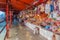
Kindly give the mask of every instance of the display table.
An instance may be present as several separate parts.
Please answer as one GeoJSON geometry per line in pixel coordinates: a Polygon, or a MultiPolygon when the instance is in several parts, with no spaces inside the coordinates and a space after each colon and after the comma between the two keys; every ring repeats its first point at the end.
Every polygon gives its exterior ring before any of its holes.
{"type": "MultiPolygon", "coordinates": [[[[52,40],[53,34],[53,32],[47,30],[43,28],[42,29],[39,25],[39,31],[40,35],[41,35],[49,40],[52,40]]],[[[30,29],[34,31],[34,28],[38,25],[35,25],[29,22],[25,22],[25,25],[30,28],[30,29]]],[[[59,39],[60,35],[55,34],[56,38],[56,40],[60,40],[60,37],[59,39]]]]}
{"type": "MultiPolygon", "coordinates": [[[[33,30],[38,26],[33,24],[32,24],[29,22],[25,22],[24,24],[29,28],[32,30],[33,30]]],[[[38,27],[40,28],[39,25],[38,27]]]]}

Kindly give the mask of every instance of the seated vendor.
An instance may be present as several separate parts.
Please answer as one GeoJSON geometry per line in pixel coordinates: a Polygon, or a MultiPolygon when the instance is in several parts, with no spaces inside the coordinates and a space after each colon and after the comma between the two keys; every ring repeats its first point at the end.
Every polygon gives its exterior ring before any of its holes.
{"type": "Polygon", "coordinates": [[[54,23],[53,23],[50,28],[54,33],[58,28],[56,24],[54,23]]]}
{"type": "Polygon", "coordinates": [[[51,25],[49,24],[51,23],[47,23],[47,26],[46,24],[45,29],[50,30],[51,25]]]}

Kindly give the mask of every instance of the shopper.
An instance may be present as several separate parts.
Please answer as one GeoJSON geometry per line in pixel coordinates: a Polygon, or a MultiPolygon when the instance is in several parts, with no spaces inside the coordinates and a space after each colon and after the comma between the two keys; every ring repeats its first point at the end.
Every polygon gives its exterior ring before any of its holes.
{"type": "Polygon", "coordinates": [[[47,23],[47,25],[45,27],[46,30],[50,30],[50,26],[51,28],[50,23],[47,23]]]}
{"type": "Polygon", "coordinates": [[[55,32],[58,28],[56,24],[57,23],[53,23],[51,26],[52,31],[55,32]]]}
{"type": "Polygon", "coordinates": [[[60,12],[60,0],[57,0],[57,4],[60,12]]]}
{"type": "Polygon", "coordinates": [[[58,2],[56,1],[53,2],[54,6],[54,10],[58,10],[59,9],[58,6],[58,2]]]}
{"type": "Polygon", "coordinates": [[[56,40],[56,35],[57,34],[53,33],[52,40],[56,40]]]}
{"type": "Polygon", "coordinates": [[[40,7],[40,11],[42,14],[45,10],[44,9],[44,4],[43,3],[38,7],[40,7]]]}
{"type": "Polygon", "coordinates": [[[51,0],[50,8],[50,12],[53,12],[54,8],[53,0],[52,2],[51,0]]]}
{"type": "Polygon", "coordinates": [[[48,14],[50,13],[50,2],[48,0],[45,6],[45,13],[48,14]]]}
{"type": "Polygon", "coordinates": [[[51,14],[51,18],[52,18],[56,19],[58,16],[58,11],[55,9],[51,14]]]}
{"type": "Polygon", "coordinates": [[[33,31],[34,34],[39,34],[39,27],[36,26],[34,29],[34,33],[33,31]]]}

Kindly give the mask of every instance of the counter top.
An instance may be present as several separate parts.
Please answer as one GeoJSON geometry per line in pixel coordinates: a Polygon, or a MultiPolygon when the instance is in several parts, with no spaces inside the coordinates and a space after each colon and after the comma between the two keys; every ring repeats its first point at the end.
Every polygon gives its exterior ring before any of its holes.
{"type": "Polygon", "coordinates": [[[40,26],[40,25],[35,22],[31,23],[32,22],[27,22],[36,26],[38,26],[43,29],[47,31],[53,32],[54,33],[60,35],[60,32],[55,32],[48,30],[47,30],[44,28],[40,26]]]}

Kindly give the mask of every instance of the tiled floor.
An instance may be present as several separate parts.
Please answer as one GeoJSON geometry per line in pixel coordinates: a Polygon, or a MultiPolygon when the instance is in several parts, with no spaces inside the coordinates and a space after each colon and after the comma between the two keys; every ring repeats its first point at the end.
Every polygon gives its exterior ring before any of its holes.
{"type": "Polygon", "coordinates": [[[11,40],[47,40],[45,38],[40,35],[34,35],[31,31],[27,30],[29,29],[25,27],[20,25],[20,26],[15,27],[15,26],[11,28],[10,32],[10,36],[12,36],[8,39],[11,40]]]}

